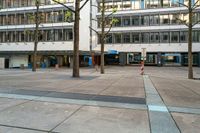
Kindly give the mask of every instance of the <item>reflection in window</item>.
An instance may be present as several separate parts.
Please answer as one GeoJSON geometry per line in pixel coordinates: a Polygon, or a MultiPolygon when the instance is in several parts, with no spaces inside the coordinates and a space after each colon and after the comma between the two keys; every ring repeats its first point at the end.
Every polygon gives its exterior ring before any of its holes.
{"type": "Polygon", "coordinates": [[[141,33],[141,42],[144,43],[149,43],[149,33],[141,33]]]}
{"type": "Polygon", "coordinates": [[[160,35],[160,40],[161,38],[160,42],[163,43],[169,43],[169,37],[170,39],[169,34],[169,32],[161,32],[160,35]]]}
{"type": "Polygon", "coordinates": [[[131,42],[130,33],[126,33],[124,34],[123,35],[123,42],[126,43],[130,43],[131,42]]]}
{"type": "Polygon", "coordinates": [[[121,43],[122,41],[121,42],[122,38],[121,33],[115,33],[114,36],[114,43],[121,43]]]}
{"type": "Polygon", "coordinates": [[[171,42],[174,43],[178,43],[179,41],[179,32],[171,32],[171,42]]]}

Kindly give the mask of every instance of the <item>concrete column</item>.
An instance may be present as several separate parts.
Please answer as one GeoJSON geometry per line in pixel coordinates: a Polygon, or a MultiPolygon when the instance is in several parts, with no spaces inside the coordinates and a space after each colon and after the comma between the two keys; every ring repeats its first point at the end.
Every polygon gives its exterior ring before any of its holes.
{"type": "Polygon", "coordinates": [[[200,51],[198,54],[198,67],[200,67],[200,51]]]}
{"type": "Polygon", "coordinates": [[[159,53],[161,52],[157,53],[157,66],[162,66],[161,53],[159,53]]]}
{"type": "Polygon", "coordinates": [[[126,53],[119,53],[119,59],[120,65],[126,65],[127,63],[127,57],[126,53]]]}
{"type": "Polygon", "coordinates": [[[181,60],[181,63],[180,61],[182,67],[184,64],[184,54],[181,54],[181,58],[180,56],[181,60]]]}
{"type": "Polygon", "coordinates": [[[70,68],[73,68],[73,56],[70,56],[70,68]]]}

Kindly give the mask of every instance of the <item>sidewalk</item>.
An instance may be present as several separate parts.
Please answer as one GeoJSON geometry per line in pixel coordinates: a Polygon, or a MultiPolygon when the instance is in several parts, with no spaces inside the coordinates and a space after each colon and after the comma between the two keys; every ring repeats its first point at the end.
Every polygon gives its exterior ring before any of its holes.
{"type": "MultiPolygon", "coordinates": [[[[71,70],[67,69],[57,70],[59,71],[49,70],[48,71],[40,70],[35,73],[29,71],[13,70],[0,70],[0,76],[0,133],[37,133],[50,132],[54,133],[58,132],[63,133],[108,133],[112,132],[119,133],[177,133],[181,132],[186,133],[198,133],[200,129],[200,87],[200,81],[196,80],[187,80],[184,76],[188,72],[183,68],[172,68],[146,67],[145,71],[147,75],[143,76],[139,75],[139,67],[107,67],[106,74],[101,75],[93,69],[81,69],[81,78],[77,79],[71,78],[71,70]]],[[[195,68],[197,71],[196,76],[200,76],[198,73],[199,68],[195,68]]]]}

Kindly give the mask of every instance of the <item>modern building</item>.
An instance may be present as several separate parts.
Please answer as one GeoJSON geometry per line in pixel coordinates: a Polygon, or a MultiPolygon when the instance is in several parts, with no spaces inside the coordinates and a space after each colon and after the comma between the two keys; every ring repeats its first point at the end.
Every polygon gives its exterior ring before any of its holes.
{"type": "MultiPolygon", "coordinates": [[[[114,25],[110,33],[107,37],[106,42],[107,43],[105,47],[106,51],[113,50],[117,51],[117,53],[112,55],[108,55],[107,60],[113,60],[114,63],[116,63],[116,58],[118,58],[119,63],[123,65],[128,64],[136,64],[140,62],[141,58],[141,54],[142,48],[146,48],[147,54],[145,64],[152,65],[187,65],[187,52],[188,48],[187,44],[188,40],[187,35],[188,37],[187,27],[179,22],[177,18],[188,21],[187,9],[181,5],[184,4],[188,5],[188,0],[106,0],[106,5],[107,15],[111,13],[114,7],[118,10],[110,19],[115,18],[120,21],[114,25]]],[[[200,66],[200,24],[198,24],[194,27],[193,34],[193,53],[194,65],[200,66]]],[[[196,12],[194,15],[194,22],[200,20],[200,8],[197,8],[196,12]]],[[[98,12],[96,16],[97,19],[101,17],[101,12],[98,12]]],[[[100,6],[102,5],[101,0],[97,0],[97,5],[100,6]]],[[[99,43],[95,49],[97,50],[101,49],[99,43]]],[[[100,25],[98,23],[98,31],[101,31],[100,25]]],[[[193,5],[197,0],[192,0],[193,5]]],[[[198,4],[200,4],[200,0],[198,4]]]]}
{"type": "MultiPolygon", "coordinates": [[[[188,21],[187,9],[181,5],[183,4],[187,4],[189,0],[106,0],[106,15],[110,14],[115,7],[118,11],[108,19],[108,23],[112,18],[116,18],[119,22],[115,24],[106,38],[105,51],[106,51],[105,58],[106,64],[118,64],[122,65],[137,64],[141,61],[141,52],[144,47],[147,51],[147,55],[145,63],[147,65],[187,65],[187,35],[188,37],[187,27],[179,22],[177,18],[188,21]]],[[[4,58],[6,68],[19,67],[22,63],[27,67],[32,63],[33,44],[33,33],[35,25],[33,19],[29,18],[37,11],[32,0],[1,0],[0,4],[2,8],[0,11],[0,58],[4,58]]],[[[41,0],[40,13],[41,19],[38,52],[38,57],[37,61],[38,67],[49,67],[58,64],[61,66],[68,66],[71,64],[73,47],[73,22],[67,22],[65,18],[65,13],[68,10],[50,0],[41,0]]],[[[99,63],[100,59],[99,55],[100,47],[97,34],[89,29],[89,25],[100,32],[101,30],[99,22],[101,15],[99,8],[101,5],[101,0],[92,0],[81,10],[80,27],[80,64],[84,66],[87,62],[87,59],[93,50],[95,57],[95,63],[99,63]]],[[[193,57],[195,66],[200,66],[200,24],[197,24],[193,30],[193,57]]],[[[74,0],[59,0],[74,9],[74,0]]],[[[194,21],[200,20],[200,6],[194,15],[194,21]]],[[[192,0],[193,5],[197,0],[192,0]]]]}
{"type": "MultiPolygon", "coordinates": [[[[18,67],[22,64],[26,67],[31,66],[33,49],[34,49],[34,30],[35,26],[34,21],[34,15],[36,11],[35,2],[34,0],[1,0],[0,3],[2,9],[0,11],[0,57],[5,59],[5,67],[8,68],[18,67]]],[[[55,3],[51,0],[41,0],[41,5],[39,8],[40,16],[39,37],[38,52],[37,63],[38,67],[48,67],[55,66],[55,64],[59,64],[61,66],[68,66],[72,64],[73,36],[73,29],[74,21],[70,22],[64,17],[68,17],[66,15],[67,9],[62,6],[55,3]]],[[[88,54],[88,52],[90,49],[90,29],[89,31],[90,19],[90,2],[82,9],[80,21],[80,43],[81,41],[80,50],[80,64],[83,65],[84,58],[83,56],[88,54]]],[[[71,8],[74,9],[74,0],[59,0],[64,3],[71,8]]]]}

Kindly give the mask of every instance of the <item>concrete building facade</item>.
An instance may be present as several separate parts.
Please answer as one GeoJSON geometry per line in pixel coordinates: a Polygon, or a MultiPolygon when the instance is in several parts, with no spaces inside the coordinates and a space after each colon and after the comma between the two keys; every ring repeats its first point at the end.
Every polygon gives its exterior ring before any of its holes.
{"type": "MultiPolygon", "coordinates": [[[[141,52],[144,47],[147,52],[147,56],[145,64],[152,65],[187,65],[188,37],[188,30],[186,26],[179,22],[177,18],[188,21],[187,8],[183,7],[182,4],[188,4],[188,0],[106,0],[106,14],[110,14],[114,7],[117,11],[110,19],[114,18],[120,21],[114,25],[110,33],[107,37],[105,47],[106,51],[113,50],[117,51],[119,54],[111,56],[113,59],[113,63],[119,56],[119,63],[124,65],[127,64],[138,64],[141,59],[141,52]]],[[[200,48],[200,24],[197,24],[193,29],[193,53],[194,65],[200,66],[199,58],[200,48]]],[[[200,8],[197,8],[194,14],[193,21],[195,22],[200,20],[200,8]]],[[[102,13],[98,12],[96,16],[100,19],[102,13]]],[[[101,6],[101,0],[98,0],[98,6],[101,6]]],[[[196,3],[196,0],[192,0],[192,4],[196,3]]],[[[96,49],[100,49],[99,42],[96,49]]],[[[99,24],[97,30],[101,31],[99,24]]]]}
{"type": "MultiPolygon", "coordinates": [[[[128,65],[141,63],[141,54],[142,48],[146,48],[147,54],[145,65],[187,65],[187,27],[179,22],[177,18],[188,20],[187,9],[181,5],[183,4],[187,4],[189,0],[106,0],[106,14],[110,14],[114,7],[118,11],[108,19],[108,23],[112,18],[116,18],[119,22],[115,24],[106,38],[105,51],[105,60],[106,64],[113,64],[128,65]]],[[[22,64],[26,67],[31,67],[33,47],[33,36],[35,24],[29,17],[35,13],[36,9],[32,0],[1,0],[0,4],[2,8],[0,11],[0,57],[5,59],[4,63],[6,68],[18,67],[22,64]]],[[[40,13],[41,19],[38,49],[38,57],[37,61],[38,67],[50,67],[58,64],[61,66],[70,66],[72,58],[73,44],[73,21],[69,23],[65,18],[66,9],[50,0],[41,0],[40,13]]],[[[89,29],[89,26],[100,32],[101,30],[99,22],[101,14],[98,7],[101,7],[101,0],[92,0],[81,10],[80,27],[80,65],[87,65],[88,58],[93,50],[95,57],[95,63],[99,63],[100,60],[98,55],[100,50],[100,46],[97,34],[89,29]]],[[[197,24],[193,30],[193,57],[195,66],[200,66],[200,24],[197,24]]],[[[59,0],[74,10],[74,0],[59,0]]],[[[194,21],[200,20],[200,8],[197,9],[194,15],[194,21]]],[[[193,5],[197,0],[192,0],[193,5]]]]}

